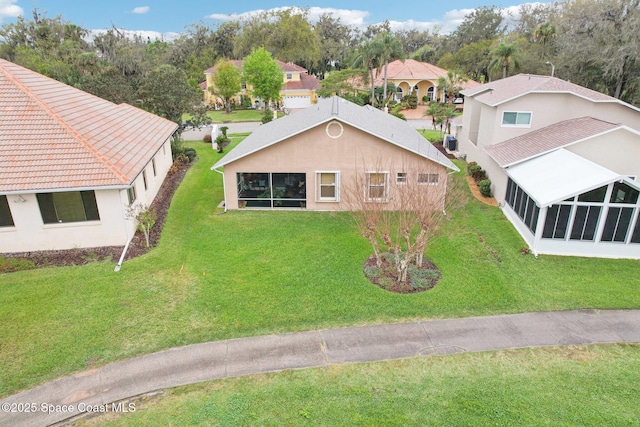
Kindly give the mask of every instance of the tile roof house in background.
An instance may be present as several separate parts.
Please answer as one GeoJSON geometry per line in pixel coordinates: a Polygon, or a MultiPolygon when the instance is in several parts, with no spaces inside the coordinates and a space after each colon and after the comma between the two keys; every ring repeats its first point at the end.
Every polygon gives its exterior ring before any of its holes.
{"type": "Polygon", "coordinates": [[[476,161],[488,174],[494,194],[505,213],[535,253],[607,257],[640,258],[640,162],[640,109],[609,96],[554,77],[521,74],[462,91],[466,101],[462,122],[457,131],[459,155],[466,156],[467,161],[476,161]]]}
{"type": "MultiPolygon", "coordinates": [[[[277,60],[276,61],[283,73],[283,85],[280,92],[283,108],[292,109],[305,108],[317,102],[316,90],[320,88],[320,81],[315,77],[308,75],[308,70],[293,63],[287,63],[277,60]]],[[[204,72],[206,79],[200,86],[204,93],[204,100],[207,105],[215,106],[219,108],[223,108],[223,104],[221,100],[208,89],[213,86],[213,77],[217,68],[215,66],[208,69],[204,72]]],[[[247,87],[244,83],[242,90],[235,99],[236,106],[241,104],[241,96],[248,96],[251,100],[252,105],[256,106],[256,100],[251,96],[250,92],[251,86],[247,87]]],[[[242,69],[243,60],[231,60],[240,69],[242,69]]]]}
{"type": "Polygon", "coordinates": [[[134,200],[150,206],[172,163],[170,139],[178,124],[126,104],[117,105],[4,60],[0,60],[0,253],[106,246],[123,246],[134,233],[136,224],[125,218],[125,210],[134,200]]]}
{"type": "Polygon", "coordinates": [[[359,177],[363,184],[362,197],[379,200],[393,198],[396,186],[416,182],[444,194],[446,190],[447,172],[459,170],[454,164],[405,121],[369,106],[362,107],[338,97],[318,99],[318,103],[295,114],[283,117],[261,126],[212,167],[224,175],[225,205],[227,209],[250,208],[290,208],[316,210],[344,210],[349,208],[344,199],[345,190],[359,177]]]}
{"type": "MultiPolygon", "coordinates": [[[[417,95],[419,103],[423,103],[423,97],[430,101],[436,100],[445,103],[447,94],[438,86],[438,78],[447,76],[448,71],[432,64],[411,59],[405,60],[396,60],[389,63],[387,69],[387,81],[398,87],[399,91],[395,96],[396,100],[400,101],[404,96],[414,93],[417,95]]],[[[384,67],[380,72],[376,69],[373,70],[374,84],[377,88],[384,86],[384,67]]],[[[467,89],[479,86],[481,84],[473,80],[469,80],[461,85],[461,87],[467,89]]],[[[363,89],[369,89],[371,84],[365,85],[360,81],[359,86],[363,89]]]]}

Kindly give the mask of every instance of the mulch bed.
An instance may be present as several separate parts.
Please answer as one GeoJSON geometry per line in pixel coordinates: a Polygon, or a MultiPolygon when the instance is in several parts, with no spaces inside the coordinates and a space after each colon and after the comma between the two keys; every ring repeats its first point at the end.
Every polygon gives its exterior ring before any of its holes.
{"type": "MultiPolygon", "coordinates": [[[[427,287],[414,287],[411,282],[411,276],[408,277],[407,283],[402,284],[396,280],[395,267],[390,261],[383,259],[382,266],[383,274],[377,277],[368,277],[365,272],[365,276],[371,283],[387,291],[402,294],[409,294],[423,292],[433,288],[439,280],[432,281],[431,285],[427,287]]],[[[421,268],[440,272],[436,265],[424,258],[423,260],[421,268]]],[[[372,254],[365,262],[363,266],[363,272],[367,267],[371,268],[376,267],[376,259],[372,254]]]]}
{"type": "MultiPolygon", "coordinates": [[[[66,250],[39,251],[3,254],[3,257],[30,260],[38,267],[82,265],[97,261],[106,261],[117,262],[121,256],[124,246],[113,246],[109,247],[81,248],[66,250]]],[[[157,245],[166,219],[167,212],[174,194],[184,177],[191,164],[182,164],[175,173],[167,175],[151,206],[157,213],[157,221],[150,231],[150,247],[146,248],[146,242],[143,232],[136,231],[125,256],[125,260],[138,257],[157,245]]]]}

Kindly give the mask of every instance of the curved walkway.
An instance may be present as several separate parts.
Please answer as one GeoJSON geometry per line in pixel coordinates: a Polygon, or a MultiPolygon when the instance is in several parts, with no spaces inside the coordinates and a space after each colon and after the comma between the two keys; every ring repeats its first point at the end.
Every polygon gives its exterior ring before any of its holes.
{"type": "Polygon", "coordinates": [[[542,346],[577,345],[597,343],[640,342],[640,310],[581,310],[573,311],[530,313],[376,325],[234,339],[191,345],[167,350],[114,363],[59,379],[1,400],[0,426],[41,426],[53,424],[78,415],[79,410],[89,405],[106,405],[156,390],[205,381],[251,374],[360,362],[388,360],[412,357],[542,346]],[[35,412],[29,413],[6,412],[7,404],[34,404],[35,412]],[[50,412],[43,411],[43,405],[53,405],[50,412]]]}

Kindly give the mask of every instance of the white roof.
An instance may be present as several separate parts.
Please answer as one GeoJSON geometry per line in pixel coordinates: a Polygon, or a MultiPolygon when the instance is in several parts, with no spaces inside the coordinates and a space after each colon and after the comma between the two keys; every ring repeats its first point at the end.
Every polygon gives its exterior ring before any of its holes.
{"type": "Polygon", "coordinates": [[[507,174],[514,181],[531,197],[537,202],[538,206],[543,207],[552,205],[568,198],[600,187],[615,181],[626,179],[622,176],[608,169],[564,149],[560,149],[506,169],[507,174]]]}

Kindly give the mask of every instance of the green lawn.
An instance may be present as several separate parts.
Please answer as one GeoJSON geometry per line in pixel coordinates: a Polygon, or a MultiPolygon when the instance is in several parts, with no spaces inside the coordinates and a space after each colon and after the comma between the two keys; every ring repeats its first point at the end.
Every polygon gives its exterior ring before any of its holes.
{"type": "Polygon", "coordinates": [[[224,426],[252,425],[269,426],[488,426],[624,426],[638,425],[640,410],[637,399],[640,394],[640,345],[603,345],[566,348],[544,348],[409,359],[399,361],[333,366],[325,368],[260,375],[211,382],[168,390],[160,398],[144,399],[135,402],[137,412],[125,415],[113,414],[91,421],[90,425],[119,426],[191,425],[224,426]]]}
{"type": "MultiPolygon", "coordinates": [[[[235,110],[229,114],[222,110],[217,111],[210,111],[207,113],[212,119],[213,123],[245,122],[261,122],[263,112],[259,110],[235,110]]],[[[183,120],[188,120],[190,116],[189,114],[183,114],[183,120]]],[[[278,112],[279,117],[285,115],[281,112],[278,112]]]]}
{"type": "Polygon", "coordinates": [[[405,320],[579,308],[640,308],[640,261],[521,256],[522,240],[499,210],[470,199],[465,207],[449,212],[450,216],[426,254],[440,269],[444,278],[434,289],[421,294],[401,295],[388,293],[368,283],[362,272],[362,264],[371,252],[366,242],[350,227],[345,214],[298,211],[239,211],[222,214],[217,206],[222,198],[221,175],[208,169],[221,155],[202,142],[193,142],[200,156],[175,194],[159,246],[146,255],[125,263],[119,273],[113,273],[113,263],[24,271],[0,276],[0,397],[68,373],[120,359],[179,345],[235,337],[405,320]]]}

